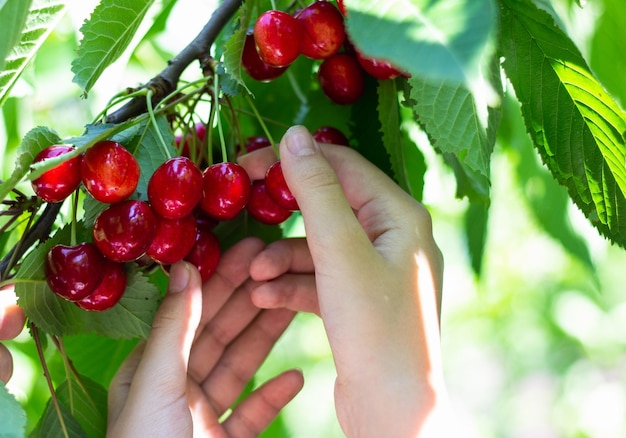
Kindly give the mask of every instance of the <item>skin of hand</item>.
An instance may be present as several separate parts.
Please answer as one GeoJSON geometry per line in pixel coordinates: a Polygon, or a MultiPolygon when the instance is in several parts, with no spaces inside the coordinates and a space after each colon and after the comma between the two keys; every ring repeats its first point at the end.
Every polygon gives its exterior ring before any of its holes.
{"type": "MultiPolygon", "coordinates": [[[[0,340],[7,340],[12,339],[19,335],[24,327],[25,321],[25,316],[23,310],[17,304],[17,299],[14,293],[13,284],[0,289],[0,340]]],[[[13,368],[13,362],[12,357],[8,349],[2,344],[0,344],[0,380],[7,384],[12,374],[13,368]]]]}
{"type": "Polygon", "coordinates": [[[265,246],[259,239],[246,238],[224,253],[215,274],[203,285],[195,267],[184,261],[171,266],[168,291],[154,318],[152,330],[146,342],[139,345],[120,367],[109,388],[109,412],[107,437],[184,437],[193,435],[207,437],[256,437],[266,428],[279,412],[299,391],[304,383],[299,370],[286,371],[255,390],[235,407],[227,418],[220,422],[222,416],[238,398],[277,340],[292,320],[295,312],[287,309],[261,310],[250,301],[250,291],[254,283],[249,277],[249,263],[265,246]]]}
{"type": "MultiPolygon", "coordinates": [[[[250,275],[258,282],[252,293],[252,302],[263,308],[284,308],[318,313],[322,318],[336,365],[335,404],[339,422],[347,437],[417,437],[443,436],[446,393],[443,377],[440,347],[439,314],[442,287],[443,259],[433,237],[431,218],[424,206],[414,200],[381,171],[353,150],[345,146],[317,145],[305,127],[291,127],[282,139],[279,150],[284,175],[288,186],[298,201],[306,231],[306,239],[287,239],[273,243],[255,257],[250,266],[250,275]]],[[[254,179],[262,179],[266,169],[276,158],[270,147],[241,157],[240,162],[254,179]]]]}

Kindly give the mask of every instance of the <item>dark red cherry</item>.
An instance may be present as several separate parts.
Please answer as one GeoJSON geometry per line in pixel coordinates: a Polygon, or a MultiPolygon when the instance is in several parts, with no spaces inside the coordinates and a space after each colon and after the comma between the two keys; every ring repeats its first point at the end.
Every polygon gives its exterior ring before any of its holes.
{"type": "Polygon", "coordinates": [[[343,0],[337,0],[337,5],[339,9],[344,16],[347,16],[347,11],[345,8],[343,0]]]}
{"type": "Polygon", "coordinates": [[[155,261],[162,264],[172,264],[183,259],[189,253],[195,242],[197,226],[195,216],[191,214],[179,219],[169,219],[157,217],[157,224],[155,234],[151,244],[146,253],[151,258],[155,261]]]}
{"type": "Polygon", "coordinates": [[[280,76],[285,72],[287,67],[275,67],[263,61],[257,51],[254,39],[253,33],[249,32],[246,37],[242,54],[242,66],[249,76],[258,81],[264,82],[268,82],[280,76]]]}
{"type": "Polygon", "coordinates": [[[149,201],[154,212],[165,218],[175,219],[190,215],[202,198],[202,172],[188,157],[175,157],[169,159],[158,167],[150,178],[147,189],[149,201]]]}
{"type": "Polygon", "coordinates": [[[253,32],[256,47],[260,57],[265,63],[275,67],[285,67],[292,63],[300,54],[300,42],[302,39],[302,28],[296,19],[289,13],[277,10],[270,10],[263,13],[256,21],[253,32]]]}
{"type": "Polygon", "coordinates": [[[221,251],[219,242],[216,236],[208,229],[198,227],[196,234],[195,242],[190,252],[183,258],[197,267],[203,282],[207,281],[211,277],[215,271],[219,262],[221,255],[221,251]]]}
{"type": "Polygon", "coordinates": [[[203,211],[216,220],[226,220],[233,219],[245,206],[249,198],[251,182],[248,175],[243,167],[233,162],[222,162],[207,167],[203,173],[203,197],[200,204],[203,211]]]}
{"type": "Polygon", "coordinates": [[[107,140],[96,143],[84,153],[81,163],[81,177],[86,190],[97,200],[104,203],[116,203],[129,197],[135,190],[139,181],[140,169],[135,158],[122,144],[107,140]]]}
{"type": "Polygon", "coordinates": [[[287,185],[283,174],[281,161],[276,161],[267,171],[265,177],[266,192],[275,203],[288,210],[294,211],[299,209],[296,199],[287,185]]]}
{"type": "Polygon", "coordinates": [[[150,246],[156,229],[156,218],[150,206],[145,202],[137,200],[127,200],[110,206],[101,213],[96,219],[93,226],[93,239],[95,244],[104,256],[113,261],[120,262],[127,262],[136,260],[144,254],[150,246]]]}
{"type": "Polygon", "coordinates": [[[74,303],[79,307],[88,311],[104,311],[109,309],[119,302],[123,296],[127,285],[127,275],[124,264],[114,262],[109,260],[105,260],[102,279],[94,291],[86,297],[74,303]]]}
{"type": "Polygon", "coordinates": [[[104,258],[93,244],[87,242],[72,246],[58,244],[53,246],[48,252],[46,259],[46,279],[51,290],[59,296],[69,301],[77,301],[87,296],[95,290],[103,275],[104,258]]]}
{"type": "Polygon", "coordinates": [[[347,137],[339,129],[329,126],[322,126],[315,130],[312,135],[316,142],[321,143],[349,146],[349,141],[347,137]]]}
{"type": "MultiPolygon", "coordinates": [[[[39,177],[31,182],[35,194],[45,201],[52,203],[60,202],[67,198],[73,191],[77,189],[81,182],[80,165],[80,155],[67,160],[51,169],[45,172],[39,177]]],[[[50,158],[61,156],[74,150],[70,145],[53,145],[45,148],[37,154],[33,162],[34,163],[40,162],[50,158]]]]}
{"type": "Polygon", "coordinates": [[[363,69],[374,78],[381,80],[386,80],[393,79],[403,74],[403,72],[395,67],[389,62],[384,60],[367,57],[363,55],[358,51],[356,51],[357,60],[363,69]]]}
{"type": "Polygon", "coordinates": [[[340,53],[324,60],[321,64],[318,71],[318,79],[322,89],[327,96],[334,102],[341,105],[348,105],[354,103],[363,93],[365,84],[363,71],[360,66],[355,56],[343,53],[340,53]]]}
{"type": "Polygon", "coordinates": [[[325,59],[335,54],[341,48],[346,36],[345,31],[344,18],[338,9],[330,3],[326,1],[315,1],[300,11],[296,17],[303,30],[303,37],[300,45],[300,49],[303,55],[312,59],[325,59]]]}
{"type": "Polygon", "coordinates": [[[255,180],[252,184],[252,190],[250,195],[250,199],[246,207],[247,211],[253,218],[262,223],[270,225],[276,225],[282,223],[291,216],[292,212],[278,205],[268,194],[266,190],[266,184],[264,180],[255,180]]]}
{"type": "Polygon", "coordinates": [[[245,148],[248,153],[256,150],[271,146],[271,143],[267,137],[261,136],[251,136],[246,139],[245,148]]]}

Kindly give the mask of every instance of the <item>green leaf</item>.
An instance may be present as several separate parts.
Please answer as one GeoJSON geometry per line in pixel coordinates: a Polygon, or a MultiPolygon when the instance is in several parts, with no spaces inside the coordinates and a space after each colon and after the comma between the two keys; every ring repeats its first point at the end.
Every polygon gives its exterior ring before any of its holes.
{"type": "Polygon", "coordinates": [[[528,0],[501,0],[502,51],[505,58],[504,68],[522,105],[522,113],[529,133],[536,148],[556,180],[567,187],[571,198],[603,235],[621,246],[626,246],[626,168],[624,164],[626,157],[626,116],[593,75],[576,46],[555,24],[549,14],[537,8],[528,0]]]}
{"type": "Polygon", "coordinates": [[[9,1],[5,0],[0,2],[0,26],[3,36],[0,40],[0,71],[4,70],[7,58],[15,46],[18,42],[27,18],[27,16],[31,1],[30,0],[14,1],[9,1]]]}
{"type": "Polygon", "coordinates": [[[36,127],[26,134],[17,150],[17,156],[14,170],[7,180],[0,184],[0,199],[4,199],[8,194],[22,179],[29,171],[32,163],[37,154],[46,147],[60,142],[61,140],[55,132],[46,127],[36,127]]]}
{"type": "Polygon", "coordinates": [[[71,384],[66,380],[57,387],[56,392],[59,402],[68,407],[73,407],[73,416],[90,438],[105,437],[107,422],[107,391],[102,385],[94,381],[83,376],[80,376],[80,385],[73,377],[71,384]]]}
{"type": "Polygon", "coordinates": [[[250,92],[242,77],[243,70],[241,61],[243,49],[247,32],[251,22],[251,17],[253,9],[253,2],[249,1],[245,1],[239,9],[238,15],[236,21],[236,29],[225,44],[223,65],[226,72],[236,83],[240,85],[248,92],[250,92]]]}
{"type": "Polygon", "coordinates": [[[423,191],[423,179],[426,169],[424,158],[418,148],[410,139],[401,125],[401,115],[398,97],[398,92],[395,81],[379,81],[378,92],[378,109],[383,143],[389,155],[392,170],[399,185],[416,199],[421,200],[423,191]]]}
{"type": "Polygon", "coordinates": [[[65,438],[68,436],[74,438],[87,438],[87,434],[78,421],[75,419],[70,410],[64,403],[59,403],[59,407],[61,415],[67,434],[65,434],[57,412],[51,400],[49,400],[45,410],[39,422],[30,435],[31,438],[65,438]]]}
{"type": "MultiPolygon", "coordinates": [[[[16,276],[16,285],[15,290],[19,304],[24,310],[27,317],[46,333],[59,336],[85,334],[92,333],[119,339],[146,338],[150,330],[152,321],[160,300],[160,293],[141,272],[128,266],[128,274],[127,287],[123,297],[113,308],[102,312],[89,312],[81,309],[72,303],[60,298],[50,290],[45,279],[45,257],[50,248],[57,243],[69,244],[69,226],[58,231],[52,238],[40,245],[25,258],[16,276]]],[[[86,235],[89,231],[83,228],[81,232],[86,235]]]]}
{"type": "MultiPolygon", "coordinates": [[[[65,10],[65,0],[33,0],[31,5],[18,41],[5,56],[0,55],[0,108],[4,103],[10,90],[41,45],[56,25],[63,15],[65,10]],[[1,64],[4,59],[5,63],[1,64]]],[[[13,1],[9,4],[23,6],[32,2],[24,1],[13,1]]],[[[5,33],[8,28],[3,24],[0,16],[0,27],[5,33]]],[[[1,44],[5,41],[3,37],[1,44]]]]}
{"type": "Polygon", "coordinates": [[[83,89],[86,95],[106,68],[122,55],[131,42],[144,17],[154,0],[102,0],[96,7],[91,16],[83,25],[80,30],[83,36],[78,49],[77,57],[72,63],[72,71],[75,75],[73,81],[83,89]]]}
{"type": "Polygon", "coordinates": [[[470,259],[471,268],[477,276],[480,276],[482,269],[482,264],[488,228],[489,206],[483,203],[470,202],[464,216],[464,226],[466,239],[466,243],[470,259]]]}
{"type": "Polygon", "coordinates": [[[443,1],[421,0],[391,0],[383,2],[376,0],[345,0],[344,4],[348,11],[347,28],[352,42],[365,54],[372,57],[386,59],[416,77],[428,79],[444,79],[459,83],[468,84],[470,89],[476,88],[470,84],[481,83],[481,70],[492,54],[496,20],[496,8],[493,0],[449,0],[443,1]]]}
{"type": "Polygon", "coordinates": [[[0,437],[5,438],[20,438],[24,436],[26,424],[26,416],[22,407],[12,394],[8,392],[4,382],[0,381],[0,437]]]}

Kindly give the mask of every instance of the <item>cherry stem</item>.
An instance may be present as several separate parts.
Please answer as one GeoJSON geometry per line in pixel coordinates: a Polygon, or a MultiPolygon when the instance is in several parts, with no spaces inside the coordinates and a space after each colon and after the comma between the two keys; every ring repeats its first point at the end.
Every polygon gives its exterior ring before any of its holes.
{"type": "Polygon", "coordinates": [[[216,106],[215,113],[216,117],[216,121],[220,143],[222,157],[222,161],[228,161],[228,159],[222,125],[221,120],[219,106],[220,108],[219,93],[219,76],[215,74],[214,78],[214,102],[216,106]]]}
{"type": "Polygon", "coordinates": [[[279,151],[269,131],[252,100],[249,94],[245,94],[246,100],[249,105],[254,113],[256,118],[261,126],[266,136],[270,142],[273,149],[277,157],[279,157],[279,151]]]}
{"type": "Polygon", "coordinates": [[[153,125],[157,135],[162,150],[167,158],[168,159],[172,158],[170,151],[167,146],[162,136],[157,123],[152,105],[152,97],[153,91],[149,88],[146,94],[146,102],[150,119],[153,125]]]}
{"type": "Polygon", "coordinates": [[[39,358],[46,381],[51,395],[51,399],[56,411],[63,434],[67,438],[69,438],[69,434],[63,418],[58,399],[53,385],[52,380],[44,355],[39,332],[39,328],[31,321],[30,325],[33,338],[35,342],[39,358]]]}
{"type": "Polygon", "coordinates": [[[78,191],[74,191],[72,195],[72,211],[71,234],[71,245],[76,245],[77,241],[77,236],[76,232],[77,222],[78,199],[78,191]]]}

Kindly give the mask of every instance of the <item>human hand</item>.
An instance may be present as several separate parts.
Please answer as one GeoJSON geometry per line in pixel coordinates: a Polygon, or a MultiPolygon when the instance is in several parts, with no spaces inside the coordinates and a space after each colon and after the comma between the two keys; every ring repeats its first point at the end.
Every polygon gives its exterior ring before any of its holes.
{"type": "MultiPolygon", "coordinates": [[[[261,307],[314,311],[322,316],[337,369],[335,400],[338,419],[347,436],[398,437],[434,436],[444,389],[439,340],[439,305],[441,297],[443,260],[433,237],[431,219],[426,209],[398,187],[391,179],[353,150],[344,146],[316,145],[306,129],[294,126],[285,134],[280,145],[280,155],[284,176],[300,207],[308,239],[284,240],[271,244],[251,261],[251,277],[260,282],[252,292],[253,302],[261,307]]],[[[241,157],[240,161],[254,180],[262,178],[267,167],[276,159],[270,148],[241,157]]]]}
{"type": "MultiPolygon", "coordinates": [[[[12,284],[4,287],[0,288],[0,340],[7,340],[12,339],[19,335],[23,328],[25,323],[25,316],[23,311],[17,304],[17,299],[14,293],[14,288],[12,284]]],[[[0,344],[0,381],[7,383],[12,376],[13,368],[13,361],[10,351],[2,344],[0,344]]]]}
{"type": "Polygon", "coordinates": [[[285,372],[261,386],[236,406],[226,420],[219,422],[223,413],[233,405],[276,341],[289,324],[295,313],[288,309],[260,310],[250,302],[249,291],[254,283],[248,276],[249,261],[263,249],[263,242],[250,237],[238,243],[223,255],[215,274],[203,286],[196,269],[190,263],[180,262],[171,267],[169,290],[155,316],[151,333],[147,341],[134,350],[118,371],[109,388],[109,414],[107,435],[114,437],[161,436],[254,437],[266,428],[279,412],[301,389],[303,382],[301,372],[294,370],[285,372]]]}

